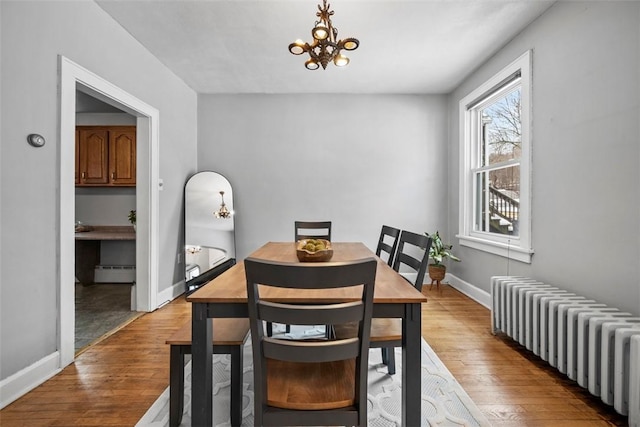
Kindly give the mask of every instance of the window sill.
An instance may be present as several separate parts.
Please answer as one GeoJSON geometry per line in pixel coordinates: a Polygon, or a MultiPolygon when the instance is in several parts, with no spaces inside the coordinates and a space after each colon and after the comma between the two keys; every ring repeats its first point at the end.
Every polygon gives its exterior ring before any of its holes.
{"type": "Polygon", "coordinates": [[[472,248],[507,258],[530,264],[534,252],[533,249],[525,249],[515,246],[500,242],[491,241],[483,239],[467,236],[457,235],[460,245],[472,248]]]}

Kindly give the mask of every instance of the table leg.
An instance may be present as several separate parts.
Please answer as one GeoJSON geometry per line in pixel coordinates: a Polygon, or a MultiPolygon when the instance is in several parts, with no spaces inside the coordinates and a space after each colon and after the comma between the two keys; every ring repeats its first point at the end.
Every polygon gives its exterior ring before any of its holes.
{"type": "Polygon", "coordinates": [[[213,425],[212,402],[212,337],[213,333],[212,328],[212,323],[208,317],[208,308],[206,303],[192,303],[192,310],[192,406],[191,410],[192,416],[192,426],[200,427],[205,426],[209,427],[213,425]]]}
{"type": "Polygon", "coordinates": [[[421,420],[421,321],[421,304],[405,304],[405,316],[403,320],[402,367],[402,426],[421,426],[421,420]]]}
{"type": "Polygon", "coordinates": [[[85,285],[90,285],[95,283],[95,268],[100,262],[100,241],[88,240],[75,240],[75,275],[79,282],[85,285]]]}
{"type": "Polygon", "coordinates": [[[179,426],[181,422],[184,409],[184,350],[182,346],[178,345],[170,345],[170,407],[169,426],[174,427],[179,426]]]}

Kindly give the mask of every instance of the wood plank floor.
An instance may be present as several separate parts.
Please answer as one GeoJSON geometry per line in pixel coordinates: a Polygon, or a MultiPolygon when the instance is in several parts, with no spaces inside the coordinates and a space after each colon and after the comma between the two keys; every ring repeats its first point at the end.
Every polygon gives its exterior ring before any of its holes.
{"type": "MultiPolygon", "coordinates": [[[[610,407],[517,345],[508,337],[491,335],[489,310],[444,284],[440,290],[423,288],[430,301],[423,306],[423,336],[494,426],[626,426],[628,418],[620,416],[610,407]]],[[[190,319],[191,306],[181,297],[153,313],[146,314],[87,350],[59,374],[0,411],[0,423],[3,427],[22,426],[133,426],[168,385],[169,349],[164,343],[171,332],[190,319]]]]}

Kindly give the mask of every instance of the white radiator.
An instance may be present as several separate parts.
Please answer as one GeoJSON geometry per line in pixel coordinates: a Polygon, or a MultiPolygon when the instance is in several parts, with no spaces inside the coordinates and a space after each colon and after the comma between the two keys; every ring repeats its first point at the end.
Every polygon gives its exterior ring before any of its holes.
{"type": "Polygon", "coordinates": [[[491,278],[492,332],[506,334],[562,372],[608,404],[613,406],[618,413],[629,416],[629,426],[640,427],[640,318],[551,285],[521,276],[495,276],[491,278]]]}
{"type": "Polygon", "coordinates": [[[94,270],[95,274],[95,283],[131,283],[135,281],[136,277],[135,265],[97,265],[94,270]]]}
{"type": "Polygon", "coordinates": [[[631,338],[630,347],[630,373],[629,402],[629,427],[640,427],[640,335],[636,335],[631,338]]]}

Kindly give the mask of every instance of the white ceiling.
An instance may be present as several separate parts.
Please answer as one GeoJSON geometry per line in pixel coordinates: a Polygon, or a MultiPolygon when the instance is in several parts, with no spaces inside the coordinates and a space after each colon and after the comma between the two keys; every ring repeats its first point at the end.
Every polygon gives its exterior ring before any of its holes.
{"type": "Polygon", "coordinates": [[[319,0],[254,0],[219,1],[215,0],[96,0],[99,5],[197,93],[449,93],[472,71],[485,61],[551,5],[554,1],[532,0],[421,0],[410,1],[390,0],[329,0],[335,13],[332,18],[333,25],[338,29],[338,38],[355,37],[360,40],[360,48],[348,54],[352,62],[347,67],[338,68],[331,64],[324,70],[309,71],[304,68],[305,57],[289,54],[288,45],[299,38],[309,43],[319,0]]]}

